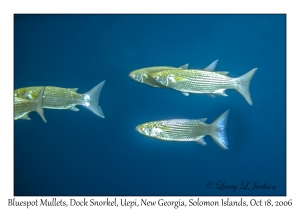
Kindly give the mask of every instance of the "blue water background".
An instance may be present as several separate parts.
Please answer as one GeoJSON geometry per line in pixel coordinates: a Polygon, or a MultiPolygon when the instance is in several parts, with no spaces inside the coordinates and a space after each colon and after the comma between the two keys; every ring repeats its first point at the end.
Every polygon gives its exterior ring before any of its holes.
{"type": "Polygon", "coordinates": [[[101,118],[79,105],[80,112],[45,109],[44,113],[48,123],[44,123],[38,114],[30,112],[31,121],[19,120],[14,122],[14,195],[49,195],[53,196],[66,195],[103,195],[107,196],[132,195],[237,195],[286,195],[286,15],[14,15],[14,88],[33,86],[55,86],[69,88],[79,88],[78,93],[84,93],[105,79],[106,81],[99,99],[105,118],[101,118]],[[190,68],[202,69],[217,59],[220,59],[216,70],[230,71],[229,76],[237,77],[256,67],[258,70],[252,80],[250,89],[253,105],[249,105],[243,97],[235,90],[227,90],[228,97],[218,96],[214,99],[204,95],[191,94],[188,98],[175,90],[155,88],[138,83],[128,77],[129,72],[140,68],[154,66],[179,66],[188,63],[190,68]],[[149,138],[136,132],[135,127],[141,123],[157,120],[183,118],[191,119],[208,118],[207,123],[211,123],[227,109],[230,109],[227,126],[227,134],[230,151],[222,150],[209,136],[205,137],[207,143],[205,147],[193,142],[167,142],[149,138]],[[251,189],[255,181],[260,185],[271,186],[271,189],[251,189]],[[243,182],[249,183],[248,190],[240,188],[243,182]],[[237,186],[236,190],[225,188],[226,187],[237,186]]]}

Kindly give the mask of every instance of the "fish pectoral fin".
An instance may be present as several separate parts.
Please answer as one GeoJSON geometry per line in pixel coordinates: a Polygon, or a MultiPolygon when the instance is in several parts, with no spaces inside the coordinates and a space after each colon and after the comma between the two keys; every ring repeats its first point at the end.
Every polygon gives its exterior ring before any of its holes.
{"type": "Polygon", "coordinates": [[[45,123],[47,122],[47,121],[44,116],[43,102],[43,98],[44,92],[45,87],[42,87],[39,92],[38,96],[37,97],[34,101],[36,107],[35,107],[36,109],[34,110],[38,113],[45,123]]]}
{"type": "Polygon", "coordinates": [[[188,69],[188,65],[190,64],[186,64],[181,66],[178,68],[184,69],[188,69]]]}
{"type": "Polygon", "coordinates": [[[219,72],[215,72],[223,75],[226,75],[230,72],[226,71],[217,71],[219,72]]]}
{"type": "Polygon", "coordinates": [[[228,97],[226,96],[228,96],[224,91],[227,89],[219,89],[215,91],[212,93],[219,95],[228,97]]]}
{"type": "Polygon", "coordinates": [[[197,136],[195,139],[196,142],[204,146],[207,144],[204,140],[204,135],[200,135],[202,136],[197,136]]]}
{"type": "Polygon", "coordinates": [[[185,96],[189,96],[189,93],[185,92],[183,92],[181,93],[185,96]]]}
{"type": "Polygon", "coordinates": [[[79,111],[79,109],[75,106],[73,106],[69,108],[70,110],[75,111],[79,111]]]}
{"type": "Polygon", "coordinates": [[[172,82],[179,82],[188,80],[182,77],[176,76],[174,77],[172,77],[172,80],[170,76],[169,80],[170,78],[172,82]]]}
{"type": "Polygon", "coordinates": [[[20,117],[20,119],[29,120],[30,120],[32,119],[28,117],[28,113],[27,112],[24,116],[20,117]]]}
{"type": "Polygon", "coordinates": [[[211,98],[215,98],[216,96],[212,94],[208,94],[209,97],[211,98]]]}
{"type": "Polygon", "coordinates": [[[215,60],[217,61],[212,62],[210,65],[203,69],[205,71],[214,71],[216,67],[219,60],[215,60]]]}
{"type": "Polygon", "coordinates": [[[35,99],[38,97],[38,94],[34,93],[28,93],[24,95],[23,98],[28,99],[30,100],[35,99]]]}

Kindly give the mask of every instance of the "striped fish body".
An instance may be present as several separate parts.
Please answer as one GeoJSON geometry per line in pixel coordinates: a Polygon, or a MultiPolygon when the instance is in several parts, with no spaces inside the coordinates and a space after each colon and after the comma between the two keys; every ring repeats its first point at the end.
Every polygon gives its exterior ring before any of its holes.
{"type": "MultiPolygon", "coordinates": [[[[84,103],[84,99],[82,94],[80,94],[76,93],[77,88],[62,88],[58,87],[46,86],[44,91],[43,104],[43,108],[54,109],[73,109],[77,105],[83,105],[84,103]]],[[[42,86],[35,86],[33,87],[29,87],[17,89],[14,92],[15,97],[20,97],[26,99],[35,99],[37,96],[42,86]]]]}
{"type": "MultiPolygon", "coordinates": [[[[99,116],[104,118],[104,116],[101,108],[98,104],[99,97],[103,86],[105,82],[105,80],[94,87],[86,93],[80,94],[76,92],[78,88],[65,88],[49,86],[45,87],[43,99],[43,108],[54,109],[69,109],[73,111],[80,111],[76,106],[81,105],[87,108],[95,114],[99,116]]],[[[14,96],[17,97],[31,100],[36,98],[39,92],[42,87],[40,86],[36,86],[34,87],[29,87],[16,89],[14,92],[14,96]]]]}
{"type": "Polygon", "coordinates": [[[224,91],[227,89],[234,89],[238,91],[245,99],[252,106],[252,101],[249,90],[250,86],[251,80],[257,69],[256,67],[245,74],[236,78],[232,78],[225,75],[229,72],[219,72],[199,70],[182,70],[170,69],[153,73],[152,76],[157,82],[165,86],[182,92],[186,95],[189,95],[186,93],[208,94],[212,94],[216,95],[227,96],[227,95],[224,91]]]}
{"type": "Polygon", "coordinates": [[[226,95],[223,90],[230,89],[235,89],[237,85],[237,82],[235,78],[231,78],[225,75],[215,72],[206,71],[198,70],[166,70],[153,74],[154,79],[161,84],[173,89],[183,92],[189,93],[208,94],[213,94],[226,95]]]}
{"type": "Polygon", "coordinates": [[[162,140],[171,141],[195,141],[197,136],[209,135],[210,131],[210,126],[204,123],[203,120],[174,119],[172,120],[168,120],[156,121],[145,123],[137,127],[136,130],[139,131],[145,135],[158,139],[162,140]]]}
{"type": "Polygon", "coordinates": [[[154,138],[161,140],[170,141],[179,141],[181,142],[194,141],[204,146],[207,144],[204,140],[204,136],[209,135],[213,138],[218,145],[223,149],[228,149],[228,144],[226,134],[226,126],[229,110],[227,110],[211,124],[205,124],[206,118],[199,119],[195,120],[187,119],[176,119],[148,122],[137,126],[135,130],[146,136],[154,138]]]}

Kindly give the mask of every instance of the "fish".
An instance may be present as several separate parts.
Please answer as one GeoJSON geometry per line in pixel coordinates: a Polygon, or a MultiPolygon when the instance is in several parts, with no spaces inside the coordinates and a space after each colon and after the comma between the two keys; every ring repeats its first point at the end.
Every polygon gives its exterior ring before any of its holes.
{"type": "Polygon", "coordinates": [[[27,120],[31,120],[28,116],[29,113],[34,111],[38,113],[46,124],[47,121],[44,116],[43,103],[43,95],[45,87],[41,87],[37,97],[34,99],[33,100],[21,98],[19,97],[14,97],[14,120],[22,119],[27,120]]]}
{"type": "Polygon", "coordinates": [[[226,150],[229,149],[228,144],[226,133],[226,127],[229,110],[227,110],[212,123],[207,125],[205,122],[208,118],[194,119],[176,119],[156,121],[149,122],[136,126],[136,131],[146,136],[154,138],[161,140],[169,141],[188,142],[193,141],[198,143],[204,146],[207,144],[204,139],[205,135],[210,135],[213,139],[221,148],[226,150]]]}
{"type": "MultiPolygon", "coordinates": [[[[138,82],[144,84],[154,87],[159,88],[166,88],[166,86],[162,85],[155,80],[151,77],[151,73],[157,72],[162,70],[171,69],[179,69],[177,68],[168,66],[153,66],[155,67],[140,68],[142,69],[135,70],[129,73],[129,77],[138,82]]],[[[186,69],[188,68],[188,64],[182,65],[184,66],[178,67],[181,69],[186,69]]]]}
{"type": "MultiPolygon", "coordinates": [[[[81,105],[85,107],[91,111],[98,116],[105,118],[101,108],[98,104],[101,91],[105,82],[103,81],[97,85],[87,92],[82,94],[76,92],[79,88],[65,88],[49,86],[45,87],[43,99],[43,108],[52,109],[68,109],[74,111],[80,111],[76,106],[81,105]]],[[[37,97],[38,93],[42,87],[40,86],[29,87],[21,88],[14,90],[14,96],[26,99],[34,99],[37,97]]]]}
{"type": "MultiPolygon", "coordinates": [[[[154,87],[159,88],[168,88],[155,80],[152,76],[153,73],[166,70],[179,69],[188,69],[188,63],[177,68],[176,67],[164,66],[158,66],[143,68],[136,70],[133,71],[129,73],[129,77],[138,82],[144,84],[154,87]]],[[[205,68],[205,70],[213,71],[215,68],[217,64],[218,60],[215,61],[205,68]]]]}
{"type": "Polygon", "coordinates": [[[173,69],[156,72],[152,74],[153,79],[154,79],[159,83],[165,86],[176,90],[188,95],[189,93],[206,94],[213,96],[215,95],[228,96],[224,91],[227,89],[234,89],[238,91],[245,99],[252,106],[252,101],[249,90],[251,80],[258,68],[254,68],[242,76],[236,78],[232,78],[226,75],[229,73],[226,71],[214,72],[216,71],[198,70],[193,69],[185,70],[181,70],[173,69]]]}

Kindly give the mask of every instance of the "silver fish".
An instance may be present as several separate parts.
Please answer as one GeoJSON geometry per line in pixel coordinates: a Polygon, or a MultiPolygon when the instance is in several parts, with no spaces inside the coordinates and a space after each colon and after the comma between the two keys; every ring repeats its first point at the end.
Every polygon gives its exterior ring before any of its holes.
{"type": "Polygon", "coordinates": [[[44,116],[43,107],[43,95],[45,87],[42,87],[39,92],[38,96],[33,100],[23,99],[25,98],[14,97],[14,119],[16,120],[21,119],[30,120],[30,118],[28,116],[29,113],[33,111],[36,111],[41,117],[44,121],[45,122],[47,122],[44,116]]]}
{"type": "Polygon", "coordinates": [[[252,106],[252,102],[249,90],[251,80],[253,76],[257,70],[257,68],[254,68],[247,73],[237,78],[232,78],[227,76],[227,72],[218,72],[199,70],[195,70],[191,69],[187,70],[179,70],[173,69],[156,72],[152,74],[152,77],[159,83],[165,86],[182,92],[186,95],[189,93],[206,94],[215,95],[228,96],[224,91],[227,89],[234,89],[238,91],[246,100],[252,106]]]}
{"type": "MultiPolygon", "coordinates": [[[[163,85],[156,81],[152,76],[153,73],[165,70],[176,69],[188,69],[188,64],[186,64],[179,67],[179,68],[167,66],[159,66],[143,68],[136,70],[133,71],[129,73],[129,77],[138,82],[144,84],[154,87],[161,88],[165,88],[167,87],[163,85]]],[[[213,71],[215,68],[218,62],[218,60],[215,61],[210,64],[210,65],[205,68],[204,69],[204,70],[209,71],[213,71]]]]}
{"type": "MultiPolygon", "coordinates": [[[[163,85],[162,85],[154,80],[151,76],[152,73],[157,72],[162,70],[171,69],[179,69],[174,67],[164,66],[154,66],[156,67],[151,67],[143,68],[136,70],[133,71],[129,73],[129,77],[138,82],[144,84],[154,87],[161,88],[167,88],[163,85]]],[[[184,66],[178,67],[181,69],[186,69],[188,68],[188,64],[182,65],[184,66]]]]}
{"type": "Polygon", "coordinates": [[[178,141],[183,142],[190,141],[194,141],[204,146],[207,144],[204,140],[204,136],[209,135],[213,138],[216,143],[223,149],[228,149],[228,143],[226,133],[226,126],[229,109],[220,116],[211,124],[205,124],[206,118],[199,119],[195,120],[185,119],[177,119],[148,122],[137,126],[135,130],[146,136],[162,140],[169,141],[178,141]]]}
{"type": "MultiPolygon", "coordinates": [[[[69,109],[73,111],[80,111],[76,106],[81,105],[87,108],[95,114],[103,118],[104,116],[101,108],[98,104],[99,97],[105,81],[103,81],[97,85],[93,88],[87,92],[82,94],[76,92],[78,88],[66,88],[47,86],[45,89],[43,99],[43,108],[54,109],[69,109]]],[[[14,96],[26,99],[35,99],[38,93],[42,87],[40,86],[29,87],[21,88],[14,90],[14,96]]]]}

